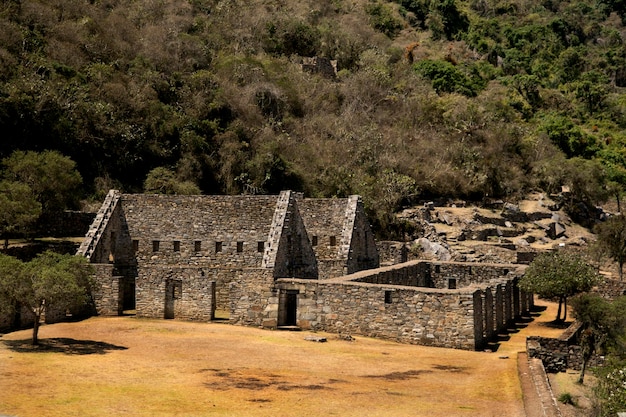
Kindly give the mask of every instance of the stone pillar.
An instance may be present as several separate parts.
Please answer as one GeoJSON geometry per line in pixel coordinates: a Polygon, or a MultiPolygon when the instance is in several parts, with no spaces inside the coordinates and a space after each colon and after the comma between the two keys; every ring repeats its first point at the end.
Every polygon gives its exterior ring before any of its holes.
{"type": "Polygon", "coordinates": [[[512,286],[512,281],[507,281],[504,288],[504,313],[505,311],[504,318],[506,324],[513,321],[514,317],[513,316],[513,310],[512,303],[513,305],[512,286]]]}
{"type": "Polygon", "coordinates": [[[520,290],[517,284],[518,280],[514,279],[512,283],[513,301],[513,319],[520,317],[521,310],[520,307],[520,298],[521,300],[520,294],[520,290]]]}
{"type": "Polygon", "coordinates": [[[505,310],[504,299],[503,288],[502,284],[498,284],[495,289],[495,300],[494,304],[495,310],[495,321],[496,331],[498,332],[506,330],[505,310]]]}
{"type": "Polygon", "coordinates": [[[485,321],[484,334],[487,341],[495,339],[496,334],[495,330],[494,317],[494,303],[493,294],[491,288],[487,287],[484,292],[483,301],[484,299],[483,310],[485,321]]]}
{"type": "Polygon", "coordinates": [[[482,297],[483,299],[482,291],[476,290],[473,294],[474,320],[474,346],[475,350],[481,350],[484,346],[485,341],[483,336],[484,332],[483,323],[483,310],[482,297]]]}

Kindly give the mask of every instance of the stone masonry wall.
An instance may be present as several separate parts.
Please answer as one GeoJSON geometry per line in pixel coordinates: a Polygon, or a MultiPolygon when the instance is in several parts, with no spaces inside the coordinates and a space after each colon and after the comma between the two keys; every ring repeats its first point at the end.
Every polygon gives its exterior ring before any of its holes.
{"type": "MultiPolygon", "coordinates": [[[[240,271],[230,285],[230,323],[238,325],[259,326],[274,328],[277,326],[278,309],[277,305],[278,301],[274,285],[274,278],[271,270],[265,269],[248,269],[240,271]]],[[[313,282],[309,280],[300,280],[304,282],[313,282]]]]}
{"type": "Polygon", "coordinates": [[[360,197],[351,195],[348,199],[348,204],[345,211],[344,220],[342,244],[342,258],[347,258],[347,273],[350,274],[355,272],[379,267],[379,256],[373,232],[372,232],[360,197]]]}
{"type": "Polygon", "coordinates": [[[436,288],[449,288],[450,284],[450,279],[454,279],[456,288],[465,287],[475,284],[483,284],[506,276],[511,273],[520,277],[523,272],[523,266],[510,264],[482,264],[470,263],[448,262],[433,262],[431,268],[431,279],[432,285],[436,288]]]}
{"type": "Polygon", "coordinates": [[[474,350],[476,342],[474,332],[474,293],[478,290],[448,290],[426,289],[396,286],[387,288],[372,284],[348,282],[330,281],[307,282],[302,280],[278,280],[276,286],[280,290],[298,290],[298,325],[303,328],[346,334],[355,334],[392,340],[406,343],[474,350]]]}
{"type": "Polygon", "coordinates": [[[341,246],[342,230],[347,202],[347,199],[311,199],[307,198],[298,200],[298,208],[301,215],[314,251],[318,260],[335,259],[346,259],[341,257],[341,246]]]}
{"type": "Polygon", "coordinates": [[[99,284],[98,290],[93,292],[92,296],[96,305],[96,309],[100,315],[118,315],[122,313],[122,300],[120,296],[120,276],[113,276],[113,264],[92,264],[95,270],[96,279],[99,284]]]}
{"type": "Polygon", "coordinates": [[[214,300],[215,282],[207,274],[196,268],[189,268],[151,265],[149,266],[139,266],[136,284],[136,294],[137,316],[142,317],[165,318],[177,318],[189,320],[206,321],[213,320],[215,308],[214,300]],[[170,310],[168,317],[168,301],[170,310]]]}
{"type": "Polygon", "coordinates": [[[123,194],[121,202],[131,238],[135,243],[135,254],[140,264],[146,263],[178,265],[185,264],[209,267],[257,267],[261,265],[278,196],[176,196],[154,195],[133,195],[123,194]]]}

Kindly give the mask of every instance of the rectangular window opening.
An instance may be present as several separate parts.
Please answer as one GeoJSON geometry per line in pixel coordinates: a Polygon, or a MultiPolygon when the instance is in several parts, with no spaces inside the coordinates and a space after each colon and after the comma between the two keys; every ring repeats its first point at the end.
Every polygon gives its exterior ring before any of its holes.
{"type": "Polygon", "coordinates": [[[456,289],[457,287],[457,280],[453,278],[450,278],[448,281],[448,289],[456,289]]]}
{"type": "Polygon", "coordinates": [[[159,250],[159,248],[160,242],[156,240],[154,241],[152,241],[152,246],[153,252],[158,252],[159,250]]]}
{"type": "Polygon", "coordinates": [[[132,242],[133,250],[135,253],[138,252],[139,248],[139,240],[133,240],[132,242]]]}
{"type": "Polygon", "coordinates": [[[194,241],[194,251],[196,252],[200,252],[201,250],[201,241],[194,241]]]}
{"type": "Polygon", "coordinates": [[[336,236],[330,236],[330,246],[336,246],[336,236]]]}
{"type": "Polygon", "coordinates": [[[384,293],[384,300],[385,304],[391,304],[392,302],[392,291],[390,290],[385,290],[384,293]]]}
{"type": "Polygon", "coordinates": [[[263,253],[265,248],[265,242],[263,241],[259,241],[257,245],[257,250],[259,253],[263,253]]]}
{"type": "Polygon", "coordinates": [[[312,236],[312,246],[317,246],[318,244],[318,236],[312,236]]]}
{"type": "Polygon", "coordinates": [[[222,242],[220,241],[216,241],[215,244],[215,253],[222,252],[222,242]]]}
{"type": "Polygon", "coordinates": [[[173,244],[173,248],[174,252],[179,252],[180,250],[180,241],[174,241],[173,244]]]}
{"type": "Polygon", "coordinates": [[[440,265],[435,265],[435,273],[440,273],[440,265]]]}
{"type": "Polygon", "coordinates": [[[237,242],[237,252],[239,253],[243,252],[243,250],[244,242],[237,242]]]}

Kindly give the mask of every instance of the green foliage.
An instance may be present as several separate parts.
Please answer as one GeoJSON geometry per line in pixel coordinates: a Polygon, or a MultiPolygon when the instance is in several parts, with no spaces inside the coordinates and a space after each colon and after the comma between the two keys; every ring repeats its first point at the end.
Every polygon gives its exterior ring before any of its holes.
{"type": "Polygon", "coordinates": [[[623,280],[623,266],[626,261],[626,218],[622,214],[611,217],[606,221],[597,225],[595,231],[598,236],[597,244],[602,252],[606,254],[618,264],[619,279],[623,280]]]}
{"type": "Polygon", "coordinates": [[[623,314],[623,309],[626,305],[626,296],[612,302],[608,301],[596,294],[581,294],[572,299],[572,306],[575,317],[581,324],[581,334],[579,343],[582,349],[583,363],[578,383],[583,383],[587,364],[594,353],[605,353],[611,351],[621,358],[626,352],[626,344],[624,338],[626,334],[626,318],[623,314]]]}
{"type": "Polygon", "coordinates": [[[264,49],[271,54],[280,55],[296,55],[309,57],[316,56],[321,46],[321,35],[318,29],[302,21],[294,19],[276,23],[271,22],[266,25],[266,35],[264,41],[264,49]]]}
{"type": "Polygon", "coordinates": [[[388,6],[377,1],[366,5],[365,10],[369,16],[371,25],[377,30],[392,38],[396,36],[403,27],[402,21],[396,18],[392,9],[388,6]]]}
{"type": "Polygon", "coordinates": [[[2,161],[5,168],[3,174],[7,180],[23,183],[29,187],[37,201],[41,204],[42,212],[46,214],[54,213],[69,208],[75,208],[80,194],[78,189],[82,183],[82,179],[72,160],[56,151],[32,152],[15,151],[10,157],[6,158],[2,161]]]}
{"type": "Polygon", "coordinates": [[[4,236],[5,240],[5,249],[8,245],[9,235],[17,233],[24,234],[28,231],[29,227],[34,224],[41,214],[41,204],[35,198],[29,186],[22,182],[0,181],[0,236],[4,236]]]}
{"type": "MultiPolygon", "coordinates": [[[[590,290],[597,280],[597,273],[593,267],[588,264],[577,254],[564,251],[557,251],[542,254],[536,257],[526,270],[519,283],[520,288],[525,291],[535,293],[545,298],[559,298],[559,308],[556,319],[561,320],[560,316],[562,304],[566,302],[567,298],[576,294],[590,290]]],[[[566,320],[566,310],[564,316],[562,320],[566,320]]]]}
{"type": "Polygon", "coordinates": [[[51,252],[46,252],[26,263],[22,263],[8,256],[0,254],[0,271],[7,272],[0,275],[0,304],[13,309],[24,306],[34,313],[33,344],[38,344],[38,335],[39,321],[48,308],[63,309],[68,309],[80,307],[90,301],[92,292],[96,286],[93,276],[93,268],[85,258],[68,255],[62,255],[51,252]]]}
{"type": "Polygon", "coordinates": [[[414,65],[415,71],[427,78],[431,80],[433,87],[437,93],[458,93],[470,97],[475,96],[479,88],[476,82],[476,78],[472,79],[467,76],[458,68],[451,63],[446,61],[422,60],[414,65]]]}
{"type": "Polygon", "coordinates": [[[607,363],[602,367],[596,369],[595,372],[598,382],[594,388],[594,392],[600,403],[600,411],[599,416],[604,417],[611,417],[616,416],[618,412],[622,412],[626,407],[626,370],[626,360],[622,359],[614,359],[607,363]]]}
{"type": "Polygon", "coordinates": [[[586,158],[593,157],[599,149],[599,145],[594,137],[585,132],[568,117],[555,114],[544,115],[539,126],[539,130],[546,133],[552,142],[569,157],[573,157],[580,156],[586,158]]]}
{"type": "MultiPolygon", "coordinates": [[[[578,191],[572,198],[596,199],[609,180],[614,190],[626,184],[626,167],[622,153],[626,129],[626,102],[620,89],[626,86],[626,49],[624,45],[621,0],[602,0],[598,5],[565,1],[501,2],[444,0],[358,0],[354,2],[217,2],[208,0],[49,2],[26,0],[5,3],[0,14],[0,131],[8,140],[0,141],[0,159],[8,158],[15,152],[54,150],[72,159],[88,193],[96,199],[108,185],[130,192],[141,191],[148,174],[157,167],[170,167],[177,182],[194,182],[203,193],[267,192],[290,187],[319,197],[364,193],[379,225],[390,224],[389,197],[377,190],[389,171],[401,176],[429,197],[481,198],[486,194],[496,197],[518,195],[538,185],[557,192],[563,184],[574,184],[578,191]],[[337,61],[338,77],[327,79],[301,71],[300,56],[323,56],[337,61]]],[[[57,200],[56,195],[39,200],[44,212],[76,203],[57,200]]],[[[76,184],[70,193],[81,196],[76,184]]]]}
{"type": "Polygon", "coordinates": [[[467,16],[459,10],[455,0],[430,0],[430,11],[428,19],[428,26],[432,33],[434,39],[439,39],[444,38],[448,40],[456,40],[461,39],[462,35],[467,32],[469,25],[469,20],[467,16]]]}
{"type": "Polygon", "coordinates": [[[196,195],[200,194],[200,190],[197,185],[189,181],[182,181],[178,180],[175,173],[169,169],[164,167],[157,167],[149,172],[144,184],[144,192],[149,193],[179,195],[196,195]]]}
{"type": "Polygon", "coordinates": [[[567,404],[576,406],[577,404],[575,399],[570,393],[566,392],[561,394],[560,394],[558,398],[558,401],[564,404],[567,404]]]}

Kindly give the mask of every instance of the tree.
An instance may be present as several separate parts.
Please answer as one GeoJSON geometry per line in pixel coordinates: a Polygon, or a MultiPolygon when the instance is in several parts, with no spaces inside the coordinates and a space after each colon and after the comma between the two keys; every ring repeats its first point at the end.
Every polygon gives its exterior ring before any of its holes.
{"type": "Polygon", "coordinates": [[[40,321],[49,308],[62,309],[69,309],[83,306],[90,300],[91,292],[95,286],[92,267],[85,258],[69,255],[63,255],[48,251],[39,255],[28,263],[23,263],[5,255],[0,255],[0,272],[10,272],[0,275],[0,304],[13,310],[22,306],[27,307],[34,315],[34,320],[32,341],[33,345],[38,344],[38,334],[40,321]]]}
{"type": "Polygon", "coordinates": [[[622,339],[626,331],[626,318],[623,314],[623,309],[626,305],[626,297],[622,297],[618,300],[612,303],[595,294],[580,294],[572,299],[573,312],[577,320],[582,324],[580,344],[582,351],[583,361],[578,383],[583,384],[585,373],[588,364],[594,353],[603,351],[609,348],[621,348],[623,353],[624,347],[622,339]]]}
{"type": "Polygon", "coordinates": [[[38,219],[41,214],[41,204],[35,199],[29,186],[20,182],[0,181],[0,236],[3,235],[5,239],[4,248],[8,247],[9,234],[18,232],[22,233],[32,224],[38,219]]]}
{"type": "Polygon", "coordinates": [[[589,265],[577,254],[565,251],[556,251],[539,255],[529,266],[520,281],[519,285],[522,290],[535,293],[544,298],[559,298],[559,304],[555,322],[565,321],[567,317],[567,298],[578,293],[589,291],[597,280],[597,271],[589,265]],[[561,311],[565,312],[561,319],[561,311]]]}
{"type": "Polygon", "coordinates": [[[148,193],[162,194],[191,195],[196,195],[201,193],[197,185],[189,181],[182,181],[178,180],[174,172],[164,167],[158,167],[149,172],[144,184],[144,191],[148,193]]]}
{"type": "Polygon", "coordinates": [[[596,226],[596,232],[598,236],[597,244],[599,248],[618,264],[619,277],[620,281],[623,279],[623,266],[626,261],[626,217],[620,214],[610,218],[606,221],[596,226]]]}
{"type": "Polygon", "coordinates": [[[74,161],[56,151],[46,151],[39,153],[31,151],[16,151],[2,161],[5,167],[4,176],[7,180],[22,183],[29,186],[37,201],[41,204],[42,214],[51,214],[75,206],[78,194],[77,190],[82,183],[82,178],[76,169],[74,161]]]}

